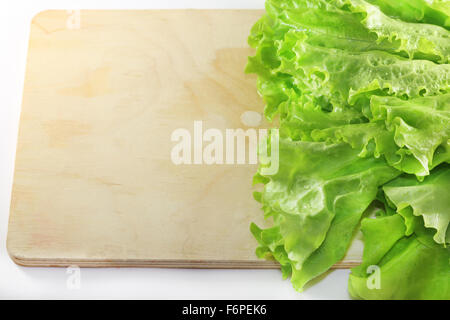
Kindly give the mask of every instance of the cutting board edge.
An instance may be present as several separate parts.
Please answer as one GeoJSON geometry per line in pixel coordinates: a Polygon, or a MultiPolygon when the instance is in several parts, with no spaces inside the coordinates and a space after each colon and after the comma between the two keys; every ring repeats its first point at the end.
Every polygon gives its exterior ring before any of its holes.
{"type": "MultiPolygon", "coordinates": [[[[190,269],[280,269],[277,263],[269,261],[247,261],[203,260],[98,260],[94,259],[90,260],[62,259],[24,259],[9,253],[9,255],[13,262],[20,266],[27,267],[68,267],[75,266],[85,268],[128,268],[132,267],[139,268],[167,268],[190,269]]],[[[347,269],[358,266],[361,262],[357,261],[349,260],[335,264],[331,269],[347,269]]]]}

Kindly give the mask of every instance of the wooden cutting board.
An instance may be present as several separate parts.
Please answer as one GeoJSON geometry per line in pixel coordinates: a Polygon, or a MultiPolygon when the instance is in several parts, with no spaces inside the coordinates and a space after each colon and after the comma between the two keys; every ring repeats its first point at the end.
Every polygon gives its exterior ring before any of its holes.
{"type": "MultiPolygon", "coordinates": [[[[246,42],[251,26],[264,12],[257,10],[154,10],[148,11],[46,11],[37,15],[32,21],[12,198],[7,250],[16,263],[27,266],[55,266],[122,267],[274,268],[277,264],[256,259],[254,252],[257,245],[249,231],[250,221],[264,226],[259,205],[252,198],[251,181],[256,165],[175,165],[171,160],[171,153],[175,143],[170,138],[175,129],[184,128],[193,133],[194,120],[202,121],[204,129],[249,128],[248,111],[261,113],[264,105],[256,91],[256,77],[243,73],[247,58],[252,52],[246,42]]],[[[361,246],[358,241],[345,260],[337,267],[347,267],[357,264],[361,257],[361,246]]]]}

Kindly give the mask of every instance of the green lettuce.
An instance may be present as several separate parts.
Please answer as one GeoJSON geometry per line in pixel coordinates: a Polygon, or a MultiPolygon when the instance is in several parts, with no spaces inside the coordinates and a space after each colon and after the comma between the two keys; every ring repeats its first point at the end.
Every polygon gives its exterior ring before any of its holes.
{"type": "Polygon", "coordinates": [[[267,163],[261,164],[253,182],[263,184],[263,191],[255,193],[255,199],[260,202],[266,218],[272,220],[272,228],[262,229],[252,223],[251,231],[259,243],[257,257],[279,261],[284,277],[291,277],[292,285],[301,292],[306,284],[343,258],[363,218],[375,208],[379,208],[376,219],[363,219],[362,230],[365,236],[365,249],[362,265],[352,271],[349,286],[352,297],[373,299],[448,298],[448,278],[449,274],[448,245],[450,206],[448,202],[450,149],[450,33],[448,1],[430,0],[397,1],[363,0],[266,0],[266,14],[252,27],[248,44],[255,49],[255,55],[249,58],[246,72],[256,74],[258,91],[266,103],[264,114],[269,121],[279,118],[279,171],[272,175],[264,174],[267,163]],[[382,273],[381,290],[372,290],[365,284],[373,279],[366,272],[373,266],[378,266],[382,273]],[[411,279],[422,273],[424,279],[411,284],[411,279]]]}
{"type": "Polygon", "coordinates": [[[450,29],[450,12],[447,0],[409,0],[405,1],[379,0],[366,0],[369,2],[379,7],[384,12],[392,17],[401,19],[405,21],[433,24],[450,29]]]}
{"type": "Polygon", "coordinates": [[[287,58],[281,55],[281,65],[272,72],[291,75],[296,81],[295,83],[300,91],[314,97],[318,104],[323,100],[323,107],[327,107],[326,103],[330,103],[334,107],[340,107],[348,105],[361,107],[368,102],[368,98],[372,95],[392,95],[404,98],[416,98],[422,96],[430,96],[448,92],[450,80],[450,65],[446,64],[440,65],[427,60],[410,60],[385,52],[373,51],[358,53],[316,46],[303,41],[293,41],[289,36],[280,50],[294,52],[295,58],[287,58]],[[349,73],[358,76],[348,77],[349,73]]]}
{"type": "Polygon", "coordinates": [[[420,59],[426,58],[441,63],[447,63],[450,47],[448,43],[449,35],[447,31],[441,27],[433,25],[421,25],[414,23],[405,23],[394,19],[386,15],[376,6],[361,0],[324,0],[307,2],[299,0],[291,1],[271,1],[267,3],[267,14],[271,19],[291,28],[284,31],[299,34],[308,34],[308,43],[314,43],[321,46],[345,49],[351,48],[353,52],[376,50],[383,50],[407,57],[420,59]]]}
{"type": "Polygon", "coordinates": [[[365,246],[362,265],[353,269],[349,279],[349,293],[356,299],[439,299],[446,300],[450,299],[450,271],[449,267],[450,249],[438,245],[431,240],[431,236],[426,230],[422,229],[409,236],[405,236],[406,229],[402,215],[396,214],[395,215],[363,220],[361,229],[364,236],[365,246]]]}
{"type": "Polygon", "coordinates": [[[448,31],[440,27],[430,24],[403,23],[387,16],[376,6],[374,6],[362,0],[336,0],[342,6],[348,6],[352,12],[360,13],[364,18],[360,21],[369,31],[377,34],[377,42],[381,42],[384,40],[395,45],[395,52],[400,53],[405,52],[410,58],[425,59],[436,61],[440,63],[448,63],[448,57],[450,52],[448,31]]]}
{"type": "Polygon", "coordinates": [[[405,100],[394,97],[387,97],[372,96],[370,103],[369,123],[336,125],[330,122],[327,128],[318,127],[310,132],[314,141],[345,142],[361,150],[361,156],[373,155],[377,157],[383,155],[391,166],[410,174],[414,174],[421,179],[429,174],[430,170],[442,163],[450,161],[450,94],[405,100]]]}
{"type": "Polygon", "coordinates": [[[436,233],[433,239],[439,244],[446,244],[450,243],[450,234],[448,226],[450,222],[450,199],[449,195],[450,187],[450,165],[445,165],[438,168],[422,182],[420,182],[412,176],[407,176],[399,178],[382,187],[387,197],[395,206],[400,211],[410,207],[414,216],[422,216],[424,227],[436,229],[436,233]]]}
{"type": "Polygon", "coordinates": [[[293,285],[300,290],[311,279],[328,269],[344,257],[353,234],[364,212],[377,196],[378,187],[398,176],[401,172],[389,166],[383,159],[367,158],[358,158],[358,151],[345,144],[328,145],[324,143],[295,141],[281,139],[279,143],[280,160],[278,172],[274,175],[265,176],[259,171],[256,181],[265,183],[264,191],[256,197],[263,205],[267,217],[273,217],[274,227],[268,231],[252,226],[252,230],[261,245],[257,255],[261,257],[282,255],[285,265],[291,267],[293,285]]]}

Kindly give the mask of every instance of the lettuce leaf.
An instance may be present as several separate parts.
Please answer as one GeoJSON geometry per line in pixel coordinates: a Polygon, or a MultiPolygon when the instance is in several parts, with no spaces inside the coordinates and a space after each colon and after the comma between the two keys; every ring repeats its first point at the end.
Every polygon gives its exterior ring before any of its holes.
{"type": "Polygon", "coordinates": [[[366,105],[372,95],[393,95],[403,98],[416,98],[422,96],[433,96],[448,92],[450,80],[450,64],[439,65],[427,60],[410,60],[382,51],[371,51],[359,53],[354,53],[343,50],[316,46],[308,43],[306,35],[300,40],[297,34],[288,32],[285,36],[285,41],[278,43],[276,52],[270,51],[264,47],[259,48],[256,56],[249,60],[247,71],[257,73],[260,77],[258,85],[258,89],[269,105],[266,114],[270,120],[278,113],[280,104],[290,99],[292,95],[294,99],[300,95],[307,95],[311,101],[323,109],[340,108],[351,105],[367,113],[366,105]],[[348,77],[349,73],[357,76],[348,77]],[[273,57],[279,53],[278,59],[273,57]]]}
{"type": "Polygon", "coordinates": [[[439,244],[446,244],[450,243],[450,235],[448,226],[450,222],[450,197],[448,196],[450,188],[450,165],[443,165],[435,170],[422,182],[417,181],[413,176],[407,176],[401,177],[385,185],[383,189],[388,198],[397,208],[400,211],[410,207],[414,216],[419,216],[423,217],[423,224],[428,228],[432,228],[436,230],[434,240],[439,244]]]}
{"type": "Polygon", "coordinates": [[[281,263],[289,263],[293,273],[292,278],[293,285],[299,290],[311,279],[330,268],[334,264],[343,258],[362,215],[377,195],[378,187],[398,176],[401,172],[389,166],[383,159],[357,157],[358,151],[345,144],[328,145],[324,143],[293,141],[282,138],[279,143],[280,162],[278,171],[275,175],[265,176],[260,171],[257,180],[265,183],[264,190],[258,198],[262,203],[267,216],[273,217],[274,227],[268,230],[261,230],[253,226],[252,231],[262,246],[259,250],[259,256],[266,256],[270,254],[281,263]]]}
{"type": "Polygon", "coordinates": [[[308,34],[308,43],[313,43],[321,46],[330,47],[357,52],[375,50],[382,50],[412,58],[432,60],[441,63],[447,63],[450,50],[449,41],[450,33],[441,27],[433,25],[421,25],[414,23],[406,23],[393,19],[386,15],[376,6],[362,0],[326,0],[306,1],[302,0],[284,1],[271,0],[267,2],[266,8],[268,16],[273,20],[278,20],[286,26],[291,26],[290,31],[299,34],[308,34]]]}
{"type": "Polygon", "coordinates": [[[295,53],[295,58],[291,58],[281,55],[281,64],[274,72],[291,75],[297,82],[296,84],[303,93],[325,101],[329,101],[333,106],[340,107],[347,105],[359,105],[366,104],[370,95],[392,95],[404,98],[416,98],[422,96],[431,96],[448,92],[450,80],[450,65],[446,64],[438,65],[427,60],[409,60],[386,52],[374,51],[354,53],[338,49],[334,49],[315,46],[304,41],[292,40],[288,32],[286,40],[281,48],[282,52],[288,50],[295,53]],[[355,75],[349,78],[349,74],[355,75]]]}
{"type": "Polygon", "coordinates": [[[377,41],[387,40],[396,44],[396,52],[406,52],[410,58],[419,58],[431,60],[441,63],[448,63],[448,59],[450,51],[449,42],[450,33],[446,30],[438,26],[428,24],[406,23],[396,20],[387,16],[376,6],[374,6],[363,0],[336,0],[342,6],[348,6],[352,12],[363,13],[364,19],[360,22],[371,32],[376,33],[378,37],[377,41]]]}
{"type": "Polygon", "coordinates": [[[450,16],[448,4],[446,0],[403,0],[399,1],[385,0],[366,0],[369,2],[377,6],[388,15],[409,22],[415,22],[433,24],[441,26],[450,29],[450,16]]]}
{"type": "Polygon", "coordinates": [[[450,252],[449,248],[445,248],[430,241],[431,236],[424,231],[408,236],[404,235],[406,229],[401,216],[397,214],[396,215],[363,220],[361,228],[364,236],[365,246],[362,265],[353,269],[349,279],[349,293],[356,299],[439,299],[446,300],[450,299],[450,271],[449,266],[450,252]]]}
{"type": "Polygon", "coordinates": [[[406,100],[393,97],[386,97],[372,96],[370,104],[370,123],[336,125],[328,121],[329,127],[323,129],[317,125],[317,129],[311,130],[311,136],[314,141],[341,142],[347,142],[353,147],[361,150],[360,156],[373,156],[377,157],[384,155],[390,165],[409,174],[413,174],[422,179],[429,174],[433,168],[444,162],[450,162],[450,94],[406,100]]]}
{"type": "Polygon", "coordinates": [[[401,150],[396,153],[408,156],[413,156],[420,164],[423,172],[411,171],[406,172],[424,176],[429,174],[429,171],[443,162],[450,162],[450,94],[444,94],[444,95],[414,99],[406,101],[391,97],[373,97],[371,103],[372,121],[384,121],[388,130],[394,134],[394,139],[396,144],[401,150]]]}

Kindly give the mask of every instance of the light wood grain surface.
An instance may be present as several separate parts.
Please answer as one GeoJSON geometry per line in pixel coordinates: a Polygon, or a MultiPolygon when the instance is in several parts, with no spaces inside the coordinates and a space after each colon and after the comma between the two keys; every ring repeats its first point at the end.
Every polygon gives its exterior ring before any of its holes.
{"type": "MultiPolygon", "coordinates": [[[[258,10],[161,10],[157,11],[81,11],[79,28],[67,28],[71,13],[64,11],[46,11],[36,16],[32,22],[8,234],[8,251],[15,262],[28,266],[59,266],[76,265],[90,267],[195,267],[218,268],[275,268],[275,263],[258,260],[254,254],[256,244],[249,231],[250,221],[264,226],[259,205],[252,198],[251,178],[256,169],[256,165],[174,165],[170,157],[172,147],[171,134],[178,127],[193,131],[194,120],[202,120],[205,129],[247,128],[240,119],[245,111],[263,111],[263,103],[257,93],[255,77],[243,73],[247,58],[252,52],[245,42],[251,26],[263,13],[258,10]]],[[[338,267],[352,266],[361,259],[361,247],[358,241],[345,260],[338,267]]]]}

